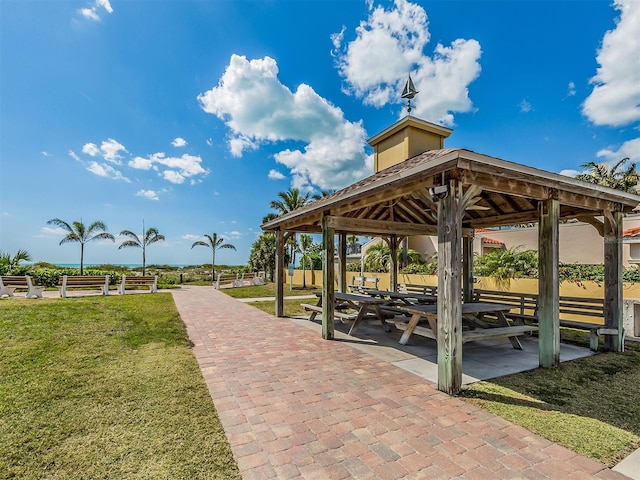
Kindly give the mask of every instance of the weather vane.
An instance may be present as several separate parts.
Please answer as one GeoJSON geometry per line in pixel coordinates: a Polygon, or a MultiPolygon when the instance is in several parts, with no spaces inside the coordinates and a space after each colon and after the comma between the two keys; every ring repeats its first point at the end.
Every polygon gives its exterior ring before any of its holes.
{"type": "Polygon", "coordinates": [[[414,107],[411,102],[415,95],[419,93],[416,89],[411,78],[410,73],[402,93],[401,98],[407,99],[407,103],[402,105],[407,108],[407,111],[409,115],[414,107]]]}

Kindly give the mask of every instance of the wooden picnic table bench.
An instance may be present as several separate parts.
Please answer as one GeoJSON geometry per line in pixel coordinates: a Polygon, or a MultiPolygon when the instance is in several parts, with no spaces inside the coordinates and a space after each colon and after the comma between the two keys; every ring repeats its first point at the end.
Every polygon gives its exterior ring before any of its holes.
{"type": "Polygon", "coordinates": [[[4,276],[0,276],[0,297],[6,295],[9,297],[13,297],[16,289],[27,289],[26,298],[42,298],[45,286],[36,286],[29,275],[15,276],[6,275],[4,276]]]}
{"type": "Polygon", "coordinates": [[[72,288],[86,289],[89,288],[99,289],[102,293],[102,295],[109,295],[109,281],[110,277],[109,275],[89,276],[72,276],[64,275],[59,278],[58,288],[60,292],[60,297],[67,298],[67,289],[72,288]]]}
{"type": "Polygon", "coordinates": [[[123,275],[120,283],[118,287],[118,292],[121,294],[125,294],[126,288],[129,287],[149,287],[150,293],[157,293],[158,276],[131,276],[123,275]]]}
{"type": "MultiPolygon", "coordinates": [[[[342,323],[353,322],[348,334],[353,335],[362,321],[367,320],[379,320],[387,332],[392,328],[385,321],[386,315],[381,311],[380,307],[384,304],[384,300],[365,295],[336,292],[335,294],[334,317],[339,319],[342,323]],[[344,310],[352,310],[356,312],[347,312],[344,310]]],[[[309,318],[312,322],[318,314],[322,314],[322,292],[315,292],[318,299],[317,305],[302,303],[301,305],[304,309],[312,312],[309,318]]]]}
{"type": "MultiPolygon", "coordinates": [[[[597,352],[599,335],[617,335],[619,331],[615,328],[607,328],[604,324],[604,300],[599,298],[559,296],[560,327],[590,331],[590,349],[597,352]]],[[[504,315],[520,324],[529,323],[538,324],[538,295],[513,292],[502,292],[478,289],[474,291],[475,301],[484,302],[492,302],[509,305],[511,309],[504,315]]]]}
{"type": "Polygon", "coordinates": [[[385,300],[384,305],[380,307],[382,311],[394,315],[399,315],[410,316],[410,314],[404,311],[398,309],[399,306],[417,304],[433,304],[437,302],[437,296],[417,293],[405,293],[381,290],[367,289],[363,293],[385,300]]]}
{"type": "Polygon", "coordinates": [[[375,277],[355,276],[352,279],[352,284],[348,286],[349,291],[353,293],[364,292],[369,289],[378,289],[379,278],[375,277]]]}
{"type": "MultiPolygon", "coordinates": [[[[462,318],[475,329],[462,329],[462,343],[485,339],[505,337],[509,339],[514,348],[522,350],[522,346],[517,337],[526,333],[530,333],[537,330],[537,327],[529,325],[511,325],[504,314],[510,310],[511,306],[491,303],[463,303],[462,308],[462,318]],[[483,321],[482,316],[489,313],[495,314],[500,322],[497,326],[483,321]]],[[[411,318],[393,319],[396,326],[404,331],[399,343],[405,346],[413,333],[437,340],[437,305],[404,305],[397,308],[411,314],[411,318]],[[428,322],[429,328],[418,325],[423,319],[428,322]]]]}

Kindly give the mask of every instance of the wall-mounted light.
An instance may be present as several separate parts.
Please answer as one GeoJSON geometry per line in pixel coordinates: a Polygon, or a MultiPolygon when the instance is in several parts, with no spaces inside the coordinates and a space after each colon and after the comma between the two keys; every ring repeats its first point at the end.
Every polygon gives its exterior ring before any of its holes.
{"type": "Polygon", "coordinates": [[[448,193],[449,190],[447,185],[441,185],[439,186],[435,186],[428,189],[429,193],[433,199],[435,201],[439,201],[447,197],[448,193]]]}

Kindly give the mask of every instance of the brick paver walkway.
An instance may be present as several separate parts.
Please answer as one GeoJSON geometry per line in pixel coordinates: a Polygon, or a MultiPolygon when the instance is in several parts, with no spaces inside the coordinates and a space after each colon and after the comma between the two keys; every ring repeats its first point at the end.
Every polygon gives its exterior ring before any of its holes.
{"type": "Polygon", "coordinates": [[[243,476],[247,479],[453,479],[622,479],[626,477],[469,404],[439,392],[431,383],[338,341],[324,341],[314,332],[285,319],[273,317],[209,287],[186,287],[172,292],[194,346],[194,351],[243,476]]]}

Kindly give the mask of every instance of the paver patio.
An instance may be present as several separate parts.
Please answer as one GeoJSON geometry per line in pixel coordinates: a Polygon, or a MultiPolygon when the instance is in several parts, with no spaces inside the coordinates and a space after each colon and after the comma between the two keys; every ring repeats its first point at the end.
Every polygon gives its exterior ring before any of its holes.
{"type": "Polygon", "coordinates": [[[314,331],[289,320],[272,316],[208,287],[185,287],[171,292],[194,345],[193,349],[244,479],[451,479],[627,479],[623,475],[458,399],[439,392],[434,384],[339,341],[324,341],[314,331]]]}

